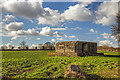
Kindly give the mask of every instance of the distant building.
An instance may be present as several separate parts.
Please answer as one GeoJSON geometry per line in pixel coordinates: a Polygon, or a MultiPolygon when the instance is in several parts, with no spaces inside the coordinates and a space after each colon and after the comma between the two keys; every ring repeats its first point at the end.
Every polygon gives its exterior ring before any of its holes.
{"type": "Polygon", "coordinates": [[[54,50],[55,48],[53,44],[49,42],[47,42],[43,44],[42,47],[44,50],[54,50]]]}
{"type": "Polygon", "coordinates": [[[30,48],[26,45],[22,46],[19,46],[18,49],[21,50],[28,50],[30,48]]]}
{"type": "Polygon", "coordinates": [[[89,42],[77,41],[66,41],[64,42],[60,42],[56,43],[55,48],[57,57],[58,56],[78,56],[93,55],[95,53],[96,55],[97,51],[97,43],[93,42],[89,42]]]}

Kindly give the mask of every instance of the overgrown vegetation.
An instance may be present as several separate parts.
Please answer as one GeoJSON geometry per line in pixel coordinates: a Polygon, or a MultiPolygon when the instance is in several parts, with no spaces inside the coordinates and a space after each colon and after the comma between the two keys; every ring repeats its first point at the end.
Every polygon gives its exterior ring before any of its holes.
{"type": "Polygon", "coordinates": [[[63,78],[64,76],[65,71],[69,65],[70,64],[77,64],[81,66],[80,68],[85,72],[88,74],[93,75],[94,75],[94,78],[113,78],[118,78],[118,60],[120,57],[119,57],[117,52],[103,51],[99,51],[100,53],[103,52],[103,53],[108,56],[95,56],[77,57],[67,57],[47,56],[47,53],[54,53],[54,51],[3,51],[2,54],[2,74],[3,78],[63,78]]]}

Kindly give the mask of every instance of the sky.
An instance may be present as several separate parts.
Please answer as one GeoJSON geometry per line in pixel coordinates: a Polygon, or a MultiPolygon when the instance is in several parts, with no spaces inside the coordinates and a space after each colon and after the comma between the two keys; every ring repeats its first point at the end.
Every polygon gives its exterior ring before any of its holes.
{"type": "Polygon", "coordinates": [[[0,35],[2,39],[2,41],[0,45],[10,45],[19,46],[22,41],[26,41],[26,45],[38,45],[47,42],[54,42],[56,43],[60,41],[80,41],[97,42],[99,47],[100,46],[107,45],[111,47],[117,47],[118,45],[114,36],[111,35],[111,26],[116,24],[116,15],[118,11],[118,3],[116,2],[104,2],[106,1],[100,2],[81,2],[81,0],[78,0],[78,2],[37,2],[39,1],[33,2],[30,0],[25,1],[21,2],[16,0],[9,1],[11,0],[7,0],[2,3],[0,3],[0,7],[2,10],[0,14],[1,14],[2,19],[0,19],[0,27],[1,25],[0,31],[0,35]]]}

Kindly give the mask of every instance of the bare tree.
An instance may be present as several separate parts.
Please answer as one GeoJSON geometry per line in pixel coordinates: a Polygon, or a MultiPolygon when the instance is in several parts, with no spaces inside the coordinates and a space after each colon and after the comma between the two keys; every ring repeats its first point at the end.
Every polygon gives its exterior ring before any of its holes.
{"type": "Polygon", "coordinates": [[[120,40],[120,11],[116,17],[116,23],[117,21],[116,25],[112,25],[111,29],[113,37],[114,36],[117,40],[119,44],[120,40]]]}
{"type": "MultiPolygon", "coordinates": [[[[119,10],[120,4],[120,0],[118,3],[118,13],[116,17],[116,25],[113,25],[111,28],[112,34],[117,40],[119,48],[120,48],[120,8],[119,10]]],[[[118,48],[118,50],[119,50],[119,49],[118,48]]]]}
{"type": "Polygon", "coordinates": [[[23,40],[20,44],[21,46],[25,46],[26,42],[24,41],[23,40]]]}
{"type": "Polygon", "coordinates": [[[46,44],[45,42],[46,46],[51,46],[52,45],[51,42],[46,42],[46,44]]]}

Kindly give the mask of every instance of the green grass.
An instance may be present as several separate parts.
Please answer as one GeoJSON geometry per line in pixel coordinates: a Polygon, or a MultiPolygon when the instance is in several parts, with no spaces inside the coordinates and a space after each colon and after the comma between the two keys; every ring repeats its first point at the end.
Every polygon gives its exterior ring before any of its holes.
{"type": "Polygon", "coordinates": [[[103,78],[118,78],[118,59],[120,59],[120,57],[116,56],[119,54],[116,52],[102,51],[98,51],[101,52],[99,53],[104,52],[105,55],[112,55],[110,56],[95,56],[77,57],[63,57],[51,56],[53,57],[47,56],[47,53],[49,52],[53,52],[55,51],[3,51],[2,54],[2,74],[3,78],[55,78],[64,77],[64,75],[65,71],[69,64],[77,64],[81,66],[80,68],[85,72],[88,74],[92,75],[96,75],[103,78]]]}

